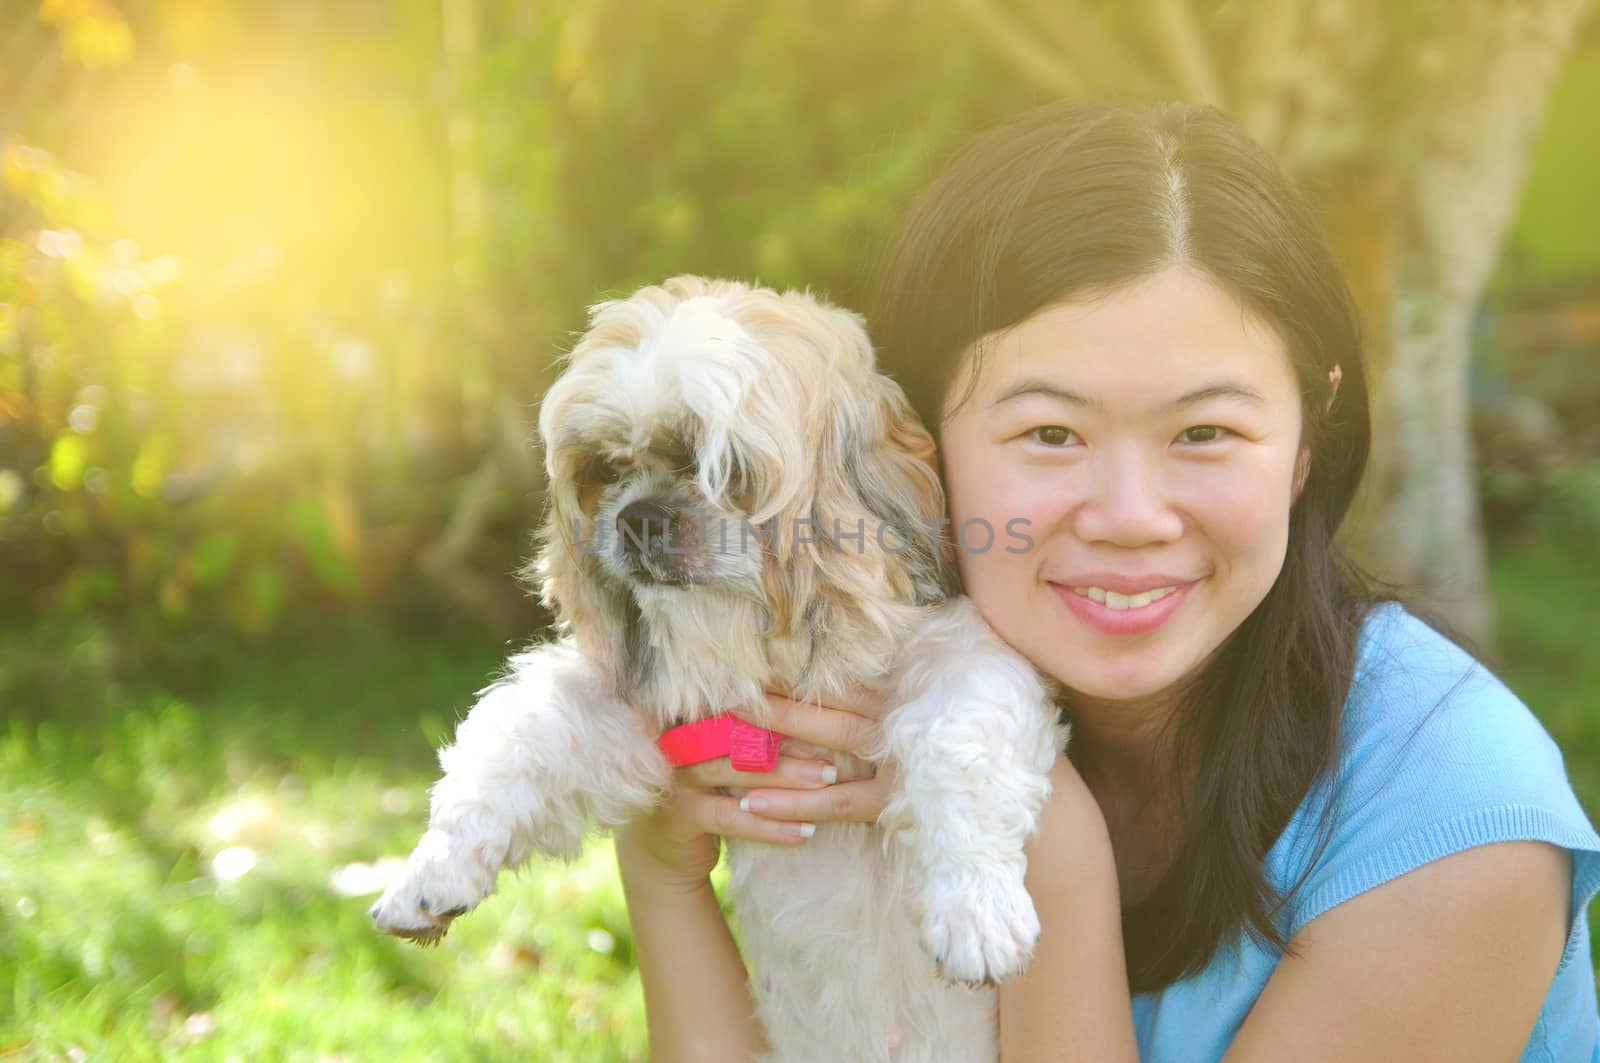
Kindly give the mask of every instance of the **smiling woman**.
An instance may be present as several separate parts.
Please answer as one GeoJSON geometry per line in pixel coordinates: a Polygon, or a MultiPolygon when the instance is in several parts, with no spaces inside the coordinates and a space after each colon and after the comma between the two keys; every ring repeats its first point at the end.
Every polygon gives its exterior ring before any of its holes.
{"type": "Polygon", "coordinates": [[[1038,544],[1025,554],[958,552],[964,582],[991,625],[1014,634],[1013,644],[1078,695],[1139,699],[1165,691],[1213,653],[1265,596],[1284,563],[1292,495],[1305,460],[1299,396],[1292,367],[1275,332],[1245,313],[1233,297],[1201,273],[1177,269],[1097,299],[1056,304],[997,336],[967,401],[947,412],[943,430],[946,481],[954,524],[980,517],[995,525],[1026,517],[1038,544]],[[1167,624],[1180,609],[1199,622],[1167,624]]]}

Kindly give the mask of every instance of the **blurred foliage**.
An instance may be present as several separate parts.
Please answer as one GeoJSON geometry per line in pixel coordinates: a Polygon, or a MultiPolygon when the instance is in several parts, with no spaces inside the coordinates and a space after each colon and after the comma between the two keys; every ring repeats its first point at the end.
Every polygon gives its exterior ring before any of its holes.
{"type": "Polygon", "coordinates": [[[1600,537],[1600,355],[1600,293],[1558,285],[1549,292],[1525,297],[1520,305],[1485,312],[1480,319],[1474,424],[1478,472],[1486,529],[1496,546],[1518,539],[1559,536],[1600,537]]]}
{"type": "Polygon", "coordinates": [[[1481,495],[1490,540],[1502,547],[1514,540],[1558,536],[1600,539],[1600,215],[1582,208],[1600,172],[1600,143],[1592,135],[1592,102],[1600,91],[1600,25],[1591,25],[1587,41],[1574,50],[1563,70],[1525,190],[1521,212],[1499,269],[1476,343],[1477,364],[1475,434],[1481,495]]]}
{"type": "MultiPolygon", "coordinates": [[[[0,611],[107,617],[152,634],[222,627],[256,635],[354,605],[415,618],[486,615],[452,591],[466,580],[436,561],[451,538],[490,585],[516,600],[510,574],[539,512],[538,475],[485,457],[525,437],[550,364],[596,299],[681,271],[713,273],[817,290],[861,308],[875,261],[909,197],[964,134],[1052,94],[975,36],[960,7],[891,0],[757,6],[599,0],[329,0],[44,0],[0,9],[0,397],[0,611]]],[[[1548,205],[1595,176],[1583,72],[1564,81],[1533,184],[1548,191],[1517,231],[1523,272],[1595,270],[1594,247],[1548,205]]],[[[1215,34],[1246,39],[1252,30],[1228,4],[1199,4],[1215,34]]],[[[502,628],[527,631],[537,615],[525,603],[494,615],[502,628]]],[[[1378,14],[1403,30],[1421,9],[1398,4],[1378,14]]],[[[1109,26],[1137,17],[1114,4],[1094,4],[1109,26]]]]}
{"type": "Polygon", "coordinates": [[[1586,280],[1591,291],[1600,288],[1600,213],[1585,208],[1600,172],[1600,138],[1594,137],[1594,101],[1600,98],[1600,19],[1589,26],[1588,39],[1575,48],[1565,64],[1553,95],[1540,146],[1529,174],[1520,211],[1504,261],[1499,287],[1517,292],[1575,278],[1586,280]]]}
{"type": "MultiPolygon", "coordinates": [[[[597,0],[551,3],[60,2],[0,14],[0,112],[5,164],[0,219],[0,562],[11,608],[108,613],[156,630],[215,623],[259,633],[322,606],[359,602],[427,614],[441,601],[416,562],[450,518],[466,475],[491,445],[494,402],[508,395],[530,416],[548,365],[598,296],[688,269],[816,288],[858,305],[873,257],[906,197],[960,132],[1032,101],[973,50],[951,46],[960,28],[892,2],[844,4],[823,18],[805,5],[645,5],[597,0]]],[[[504,584],[537,514],[536,483],[501,491],[477,557],[504,584]]]]}

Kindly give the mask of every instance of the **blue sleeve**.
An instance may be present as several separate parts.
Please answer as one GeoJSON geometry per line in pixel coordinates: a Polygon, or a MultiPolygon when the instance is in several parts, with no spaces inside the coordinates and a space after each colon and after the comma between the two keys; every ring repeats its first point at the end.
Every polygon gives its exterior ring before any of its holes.
{"type": "Polygon", "coordinates": [[[1483,844],[1517,840],[1545,841],[1572,851],[1574,876],[1568,943],[1560,966],[1564,970],[1586,939],[1583,911],[1600,886],[1600,841],[1570,785],[1559,749],[1530,710],[1483,666],[1420,621],[1393,605],[1378,610],[1367,624],[1354,686],[1346,708],[1336,786],[1320,785],[1290,827],[1296,857],[1286,884],[1292,884],[1309,860],[1310,872],[1285,913],[1289,936],[1334,906],[1443,856],[1483,844]],[[1322,815],[1333,817],[1328,844],[1319,852],[1312,850],[1322,815]]]}

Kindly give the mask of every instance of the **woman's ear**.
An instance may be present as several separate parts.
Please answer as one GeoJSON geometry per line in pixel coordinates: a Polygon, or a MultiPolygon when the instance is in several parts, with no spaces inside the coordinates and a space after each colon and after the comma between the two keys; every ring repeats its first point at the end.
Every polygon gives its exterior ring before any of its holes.
{"type": "Polygon", "coordinates": [[[1309,445],[1302,445],[1297,458],[1291,502],[1293,504],[1298,501],[1303,489],[1310,470],[1311,460],[1311,454],[1309,445]]]}

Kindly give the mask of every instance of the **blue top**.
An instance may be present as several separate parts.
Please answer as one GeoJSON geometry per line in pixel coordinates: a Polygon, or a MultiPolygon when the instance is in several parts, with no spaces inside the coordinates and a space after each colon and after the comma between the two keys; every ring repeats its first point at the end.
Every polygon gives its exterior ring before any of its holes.
{"type": "MultiPolygon", "coordinates": [[[[1438,858],[1479,845],[1510,840],[1542,840],[1570,849],[1573,859],[1571,930],[1562,959],[1521,1061],[1600,1061],[1596,993],[1585,908],[1600,886],[1600,841],[1571,788],[1558,747],[1523,703],[1470,656],[1395,603],[1374,608],[1362,631],[1355,680],[1345,710],[1336,785],[1345,788],[1326,850],[1315,855],[1319,820],[1331,792],[1326,778],[1313,787],[1264,861],[1268,879],[1281,890],[1294,883],[1314,854],[1317,862],[1282,918],[1289,939],[1311,920],[1346,900],[1438,858]]],[[[1220,1060],[1275,968],[1281,953],[1257,944],[1242,932],[1197,975],[1133,999],[1133,1014],[1143,1063],[1199,1063],[1220,1060]]]]}

